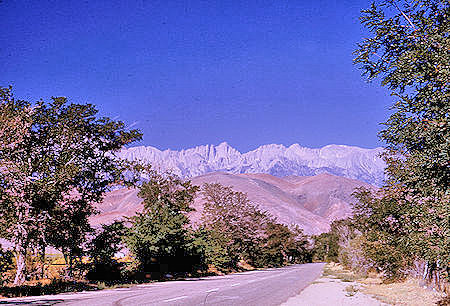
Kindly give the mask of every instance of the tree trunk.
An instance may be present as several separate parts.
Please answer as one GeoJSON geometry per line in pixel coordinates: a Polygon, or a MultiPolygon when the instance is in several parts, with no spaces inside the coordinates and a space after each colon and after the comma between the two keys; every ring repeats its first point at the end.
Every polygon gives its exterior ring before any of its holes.
{"type": "Polygon", "coordinates": [[[27,250],[23,243],[17,243],[15,247],[16,270],[16,273],[14,281],[14,285],[21,285],[25,282],[25,278],[26,262],[25,263],[27,250]]]}
{"type": "Polygon", "coordinates": [[[69,275],[70,279],[73,279],[73,257],[70,253],[69,258],[69,275]]]}
{"type": "Polygon", "coordinates": [[[425,264],[423,273],[422,277],[423,281],[427,282],[426,281],[428,276],[428,261],[426,261],[425,264]]]}
{"type": "Polygon", "coordinates": [[[41,272],[41,279],[45,278],[44,277],[45,271],[45,253],[46,247],[44,242],[42,242],[41,245],[40,256],[41,254],[41,265],[42,263],[41,272]]]}
{"type": "Polygon", "coordinates": [[[65,258],[66,270],[66,277],[71,280],[73,278],[72,269],[73,264],[73,260],[72,256],[71,251],[70,251],[65,250],[61,252],[63,252],[64,260],[65,258]]]}
{"type": "Polygon", "coordinates": [[[67,251],[64,250],[62,251],[65,263],[65,277],[66,279],[69,278],[70,270],[71,270],[69,266],[70,265],[69,258],[69,253],[68,255],[67,251]]]}

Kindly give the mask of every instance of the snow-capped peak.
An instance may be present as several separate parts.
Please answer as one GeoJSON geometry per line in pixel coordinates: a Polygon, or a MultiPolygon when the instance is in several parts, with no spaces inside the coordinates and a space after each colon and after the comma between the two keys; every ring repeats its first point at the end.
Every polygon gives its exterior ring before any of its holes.
{"type": "Polygon", "coordinates": [[[215,171],[222,171],[232,173],[266,173],[278,176],[298,175],[302,176],[326,173],[357,179],[376,185],[381,185],[384,179],[384,172],[385,164],[379,155],[383,148],[367,149],[353,146],[339,145],[329,145],[316,149],[303,147],[296,143],[286,147],[281,144],[267,144],[245,153],[241,153],[226,142],[222,142],[218,145],[204,145],[179,151],[169,150],[162,151],[150,146],[133,147],[121,150],[119,154],[122,158],[133,160],[139,160],[151,163],[154,167],[163,170],[169,170],[183,177],[192,177],[215,171]]]}

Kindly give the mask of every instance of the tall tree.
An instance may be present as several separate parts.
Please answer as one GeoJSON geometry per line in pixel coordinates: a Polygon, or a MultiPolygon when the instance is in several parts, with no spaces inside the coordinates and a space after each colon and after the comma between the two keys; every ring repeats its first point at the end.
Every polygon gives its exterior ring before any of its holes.
{"type": "Polygon", "coordinates": [[[179,265],[179,261],[187,260],[191,253],[192,248],[190,235],[188,230],[189,222],[187,214],[193,210],[191,206],[198,188],[192,185],[190,181],[185,181],[171,175],[163,175],[152,172],[148,177],[148,181],[143,183],[138,194],[144,201],[144,208],[142,213],[138,213],[128,220],[131,225],[125,237],[125,242],[128,248],[137,260],[140,269],[149,272],[152,267],[152,263],[161,265],[161,260],[168,260],[169,270],[179,265]]]}
{"type": "Polygon", "coordinates": [[[419,1],[402,1],[384,0],[378,6],[374,3],[370,9],[362,11],[361,21],[369,30],[372,35],[364,40],[355,52],[356,56],[355,61],[370,80],[381,77],[382,83],[398,100],[392,107],[393,113],[385,124],[386,128],[380,135],[393,153],[391,165],[406,171],[389,171],[391,177],[424,196],[435,196],[448,190],[450,178],[449,160],[449,116],[450,52],[448,47],[450,43],[450,6],[448,1],[429,0],[419,1]],[[400,165],[393,162],[402,161],[400,165]]]}
{"type": "MultiPolygon", "coordinates": [[[[369,80],[380,78],[382,83],[398,101],[392,106],[393,113],[384,124],[386,128],[379,134],[388,146],[385,158],[388,164],[386,193],[401,199],[396,205],[403,205],[401,220],[405,226],[409,226],[408,243],[410,249],[417,256],[433,264],[435,269],[448,269],[449,255],[450,167],[450,118],[449,114],[450,102],[449,90],[450,78],[450,35],[450,6],[448,1],[429,0],[403,1],[383,0],[372,4],[370,8],[362,11],[361,22],[370,31],[370,36],[362,41],[355,52],[355,62],[367,76],[369,80]]],[[[388,199],[380,204],[388,203],[388,199]]]]}
{"type": "Polygon", "coordinates": [[[136,130],[127,131],[123,122],[97,117],[97,110],[93,105],[69,104],[65,97],[53,98],[47,103],[40,101],[34,105],[25,101],[15,100],[9,88],[1,88],[0,104],[1,116],[0,130],[10,132],[9,128],[12,124],[12,113],[28,114],[18,122],[21,127],[21,138],[2,137],[2,146],[0,150],[0,161],[2,169],[0,173],[0,227],[5,229],[6,237],[14,244],[17,267],[15,284],[21,284],[25,279],[25,259],[28,249],[43,244],[49,244],[58,247],[65,253],[80,246],[88,226],[87,219],[94,211],[92,204],[101,201],[103,195],[113,183],[119,181],[126,165],[113,154],[125,145],[141,138],[141,134],[136,130]]]}
{"type": "Polygon", "coordinates": [[[267,223],[265,227],[265,236],[263,242],[261,253],[261,256],[259,256],[258,261],[260,266],[266,266],[279,267],[283,265],[287,262],[289,257],[296,255],[298,246],[297,241],[294,237],[293,233],[286,225],[280,224],[273,221],[267,223]]]}
{"type": "Polygon", "coordinates": [[[255,262],[258,255],[260,255],[260,246],[266,234],[266,226],[271,220],[267,213],[262,211],[250,201],[245,193],[235,191],[230,187],[223,186],[220,184],[215,183],[213,184],[203,184],[202,191],[205,201],[202,219],[205,228],[210,231],[215,232],[215,243],[221,243],[221,250],[225,249],[229,255],[233,259],[231,268],[235,267],[238,259],[243,259],[251,264],[255,262]]]}
{"type": "Polygon", "coordinates": [[[16,268],[18,272],[15,278],[15,283],[20,283],[24,281],[25,257],[29,243],[37,238],[29,233],[31,232],[36,233],[40,219],[31,206],[27,194],[27,190],[30,190],[33,181],[32,172],[28,171],[31,167],[31,159],[25,159],[21,163],[17,162],[18,156],[24,153],[23,143],[30,135],[30,129],[32,125],[32,118],[33,110],[31,106],[28,102],[21,100],[15,100],[12,93],[12,88],[0,88],[0,205],[0,228],[2,237],[8,238],[15,245],[16,268]]]}

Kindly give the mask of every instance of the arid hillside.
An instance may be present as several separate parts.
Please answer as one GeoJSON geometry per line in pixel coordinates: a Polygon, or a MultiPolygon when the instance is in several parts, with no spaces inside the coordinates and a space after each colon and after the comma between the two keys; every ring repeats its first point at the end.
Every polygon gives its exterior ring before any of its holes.
{"type": "MultiPolygon", "coordinates": [[[[281,178],[266,174],[232,174],[220,172],[211,173],[192,178],[194,184],[200,186],[205,183],[219,183],[226,186],[232,186],[235,190],[247,193],[250,200],[259,206],[261,210],[266,211],[284,224],[298,224],[308,234],[317,234],[328,230],[330,222],[349,216],[351,212],[351,204],[353,200],[351,194],[358,186],[374,187],[366,183],[356,180],[327,174],[323,174],[307,177],[292,176],[281,178]]],[[[91,219],[93,226],[102,223],[107,223],[125,216],[130,216],[141,209],[141,200],[137,195],[137,190],[131,189],[120,189],[107,194],[103,202],[97,207],[101,213],[91,219]]],[[[194,203],[195,212],[191,213],[191,220],[195,223],[199,223],[204,201],[200,193],[194,203]]]]}

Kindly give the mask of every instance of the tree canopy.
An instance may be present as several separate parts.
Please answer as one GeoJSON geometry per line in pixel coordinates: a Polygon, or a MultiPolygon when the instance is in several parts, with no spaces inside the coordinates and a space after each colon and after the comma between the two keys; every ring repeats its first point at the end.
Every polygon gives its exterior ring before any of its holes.
{"type": "Polygon", "coordinates": [[[65,97],[55,97],[49,102],[40,101],[34,104],[14,98],[11,88],[0,88],[0,227],[3,236],[14,244],[17,267],[15,283],[19,284],[24,281],[24,261],[28,248],[40,245],[53,245],[69,255],[75,246],[80,246],[89,228],[87,218],[94,213],[93,203],[101,201],[103,195],[113,183],[119,181],[125,168],[125,164],[115,157],[114,153],[125,145],[139,139],[142,135],[136,130],[127,130],[123,122],[97,117],[98,112],[93,105],[69,103],[65,97]]]}
{"type": "Polygon", "coordinates": [[[147,181],[141,185],[139,195],[143,200],[143,211],[128,219],[131,225],[126,234],[124,239],[128,248],[137,260],[138,265],[142,271],[150,272],[154,269],[153,264],[161,265],[162,261],[166,264],[168,269],[176,269],[177,261],[187,259],[192,253],[192,240],[189,234],[188,227],[190,222],[187,213],[193,210],[191,206],[198,187],[192,186],[190,181],[185,181],[171,175],[165,175],[151,172],[147,181]]]}
{"type": "Polygon", "coordinates": [[[388,174],[393,181],[400,182],[414,193],[418,193],[423,196],[432,196],[441,197],[448,192],[450,177],[449,157],[450,139],[449,129],[450,125],[449,109],[450,59],[449,49],[450,41],[450,9],[449,2],[436,0],[402,1],[384,0],[372,4],[370,8],[362,11],[361,22],[370,31],[370,36],[362,41],[355,52],[355,62],[370,80],[380,78],[382,86],[387,87],[391,94],[398,99],[392,107],[393,113],[384,124],[386,128],[380,133],[381,139],[385,141],[391,154],[387,156],[389,164],[388,174]]]}
{"type": "Polygon", "coordinates": [[[381,79],[381,83],[397,100],[392,107],[392,112],[379,136],[386,144],[385,160],[387,164],[387,181],[381,192],[373,195],[366,190],[360,190],[355,194],[359,201],[355,206],[355,224],[365,238],[364,246],[367,256],[375,261],[387,273],[394,276],[414,261],[426,261],[424,276],[435,277],[437,284],[441,276],[448,277],[450,240],[450,160],[449,156],[450,142],[449,92],[450,68],[450,6],[448,1],[430,0],[402,1],[382,0],[373,3],[370,8],[362,11],[361,22],[369,31],[369,36],[360,43],[355,51],[354,61],[370,80],[381,79]]]}

